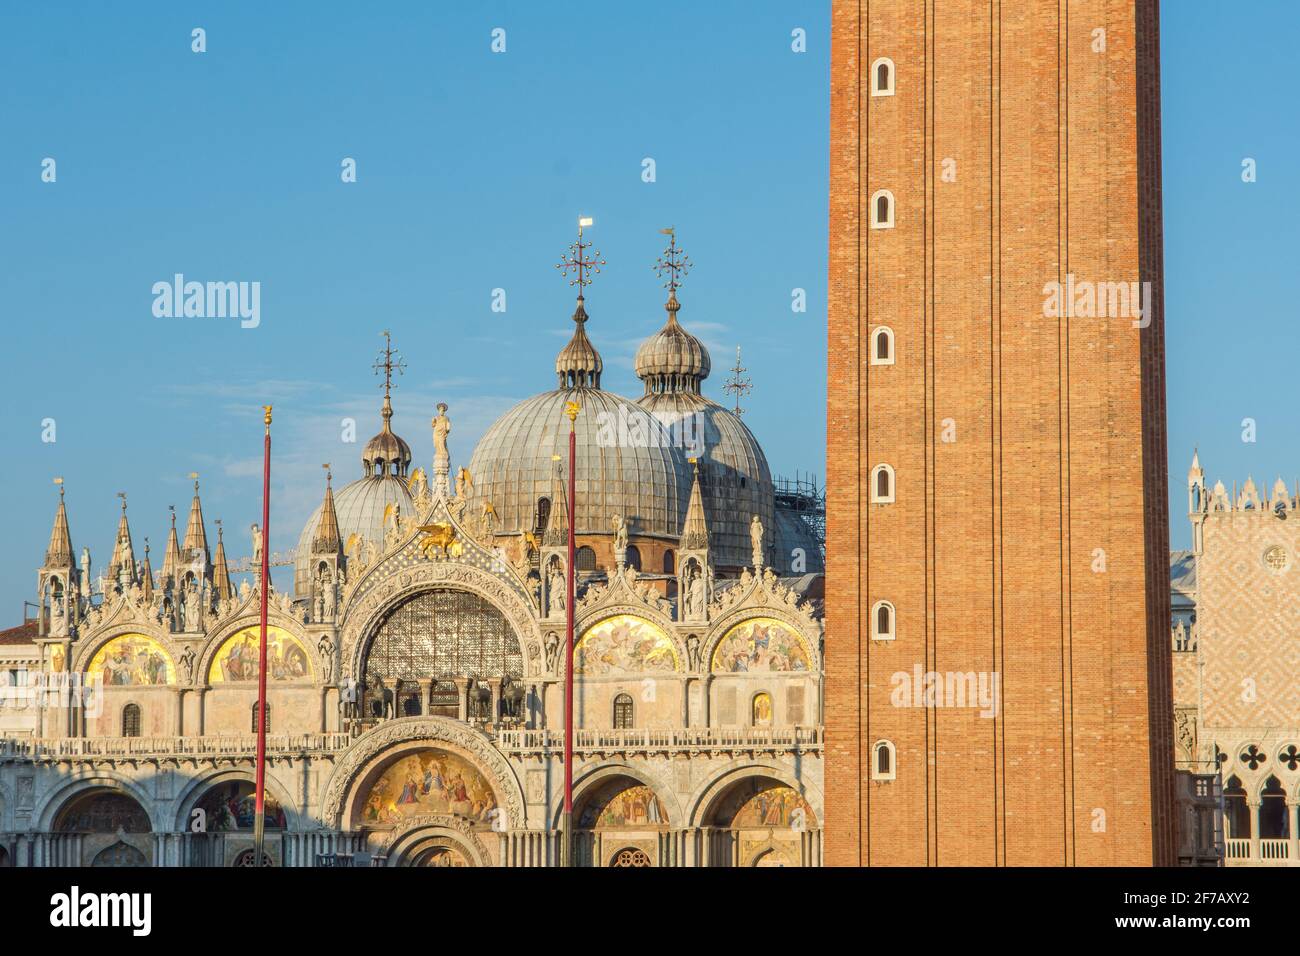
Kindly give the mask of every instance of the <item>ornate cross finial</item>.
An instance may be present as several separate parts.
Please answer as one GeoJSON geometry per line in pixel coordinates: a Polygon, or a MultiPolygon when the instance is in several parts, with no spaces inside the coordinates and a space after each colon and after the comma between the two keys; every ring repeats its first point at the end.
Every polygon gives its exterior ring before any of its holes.
{"type": "Polygon", "coordinates": [[[670,244],[665,250],[663,255],[657,259],[656,265],[652,267],[661,279],[667,277],[664,286],[670,293],[670,299],[675,297],[675,291],[680,285],[682,280],[689,272],[692,266],[688,256],[676,245],[674,227],[669,227],[661,230],[662,234],[670,235],[670,244]]]}
{"type": "Polygon", "coordinates": [[[384,383],[385,397],[389,395],[392,383],[392,373],[396,371],[403,375],[406,364],[400,359],[400,352],[391,348],[391,335],[389,330],[384,330],[381,334],[385,337],[386,343],[385,347],[381,354],[381,358],[377,359],[373,366],[376,376],[382,369],[384,373],[384,383]]]}
{"type": "Polygon", "coordinates": [[[169,504],[168,507],[170,513],[170,517],[171,525],[174,530],[175,524],[176,517],[175,510],[175,506],[169,504]]]}
{"type": "Polygon", "coordinates": [[[737,416],[742,416],[745,410],[740,405],[741,398],[753,389],[752,380],[742,376],[747,370],[741,363],[741,347],[737,346],[736,355],[737,353],[736,364],[730,370],[732,375],[723,386],[724,391],[735,395],[735,406],[733,410],[737,416]]]}
{"type": "Polygon", "coordinates": [[[332,478],[332,474],[331,470],[332,466],[331,463],[323,463],[322,467],[326,472],[327,482],[327,486],[329,485],[332,478]]]}
{"type": "Polygon", "coordinates": [[[568,255],[555,265],[566,278],[572,271],[576,276],[568,281],[570,286],[577,286],[579,299],[583,298],[583,289],[591,284],[593,276],[600,273],[600,267],[608,264],[601,257],[599,250],[594,250],[588,257],[587,250],[592,248],[592,244],[583,242],[583,227],[592,225],[593,219],[579,218],[578,240],[570,245],[568,255]]]}
{"type": "Polygon", "coordinates": [[[214,520],[217,528],[219,541],[220,542],[222,538],[222,519],[218,518],[214,520]]]}
{"type": "Polygon", "coordinates": [[[121,507],[124,514],[127,508],[127,494],[124,492],[119,492],[115,495],[121,499],[121,507]]]}
{"type": "Polygon", "coordinates": [[[64,496],[64,479],[61,477],[56,477],[52,480],[59,488],[60,499],[62,500],[64,496]]]}

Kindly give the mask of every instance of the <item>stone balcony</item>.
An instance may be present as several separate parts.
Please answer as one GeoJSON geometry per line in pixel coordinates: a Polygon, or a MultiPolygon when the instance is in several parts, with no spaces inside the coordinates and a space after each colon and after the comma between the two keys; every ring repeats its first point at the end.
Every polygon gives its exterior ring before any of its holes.
{"type": "Polygon", "coordinates": [[[1287,838],[1275,839],[1263,838],[1256,840],[1249,838],[1231,838],[1226,840],[1226,848],[1225,861],[1227,866],[1278,867],[1291,867],[1300,866],[1300,859],[1297,859],[1297,841],[1287,838]]]}
{"type": "MultiPolygon", "coordinates": [[[[717,754],[751,755],[800,753],[821,756],[824,736],[818,727],[754,728],[703,728],[605,730],[581,728],[575,730],[574,749],[585,758],[599,758],[610,755],[717,754]]],[[[157,760],[204,761],[242,760],[256,756],[257,736],[251,734],[195,737],[0,737],[0,761],[28,761],[38,763],[89,761],[146,761],[157,760]]],[[[345,752],[357,737],[344,731],[319,734],[268,734],[265,742],[268,756],[281,759],[333,755],[345,752]]],[[[539,758],[562,754],[564,747],[563,729],[500,729],[483,731],[501,752],[510,757],[539,758]]]]}
{"type": "MultiPolygon", "coordinates": [[[[822,753],[822,730],[815,727],[755,728],[703,728],[630,729],[610,730],[579,728],[574,731],[574,750],[586,757],[600,757],[613,754],[644,755],[669,753],[700,754],[764,754],[797,752],[818,755],[822,753]]],[[[533,730],[525,729],[500,730],[496,735],[496,745],[506,754],[520,756],[538,756],[563,752],[564,736],[562,729],[533,730]]]]}

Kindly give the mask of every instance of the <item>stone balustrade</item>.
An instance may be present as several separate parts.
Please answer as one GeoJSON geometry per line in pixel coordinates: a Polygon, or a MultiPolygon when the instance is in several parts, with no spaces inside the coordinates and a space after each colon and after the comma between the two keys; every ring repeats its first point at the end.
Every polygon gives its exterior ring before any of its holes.
{"type": "MultiPolygon", "coordinates": [[[[192,737],[70,737],[54,738],[20,737],[0,739],[0,759],[11,758],[45,761],[76,759],[144,759],[156,757],[204,758],[230,756],[252,756],[256,754],[257,736],[239,735],[192,737]]],[[[268,734],[266,740],[267,752],[276,755],[291,754],[331,753],[345,750],[353,738],[347,733],[319,734],[268,734]]]]}
{"type": "MultiPolygon", "coordinates": [[[[575,751],[598,753],[629,752],[739,752],[799,752],[820,753],[822,749],[822,732],[817,727],[741,728],[700,727],[667,729],[621,729],[617,730],[582,728],[574,730],[575,751]]],[[[497,747],[507,754],[526,754],[553,753],[564,750],[563,729],[532,730],[513,729],[499,731],[496,736],[497,747]]]]}
{"type": "MultiPolygon", "coordinates": [[[[577,752],[594,754],[687,752],[822,753],[822,733],[818,727],[736,728],[704,727],[668,729],[576,729],[574,745],[577,752]]],[[[59,761],[121,759],[254,757],[258,737],[250,734],[195,737],[70,737],[58,738],[16,737],[0,738],[0,760],[59,761]]],[[[504,754],[515,756],[555,755],[564,751],[563,729],[502,729],[486,734],[504,754]]],[[[347,732],[308,734],[269,734],[266,739],[267,753],[273,756],[335,754],[345,751],[356,738],[347,732]]]]}

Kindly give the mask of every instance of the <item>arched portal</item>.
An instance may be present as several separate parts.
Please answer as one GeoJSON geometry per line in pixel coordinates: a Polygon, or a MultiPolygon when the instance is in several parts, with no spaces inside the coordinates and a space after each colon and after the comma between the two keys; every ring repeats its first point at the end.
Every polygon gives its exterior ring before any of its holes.
{"type": "Polygon", "coordinates": [[[99,787],[80,792],[71,798],[57,813],[52,829],[59,836],[61,845],[78,858],[80,865],[125,867],[150,865],[152,852],[151,825],[148,815],[139,802],[124,792],[105,787],[99,787]]]}
{"type": "MultiPolygon", "coordinates": [[[[185,834],[184,861],[190,867],[229,866],[253,866],[255,857],[252,851],[255,814],[255,787],[253,781],[235,771],[198,785],[182,803],[179,824],[185,834]]],[[[265,857],[273,866],[282,850],[280,834],[290,828],[289,816],[274,787],[268,782],[265,800],[265,828],[268,835],[265,857]]]]}
{"type": "Polygon", "coordinates": [[[345,817],[349,829],[363,836],[366,850],[389,866],[490,866],[494,862],[490,848],[497,842],[492,828],[508,819],[503,804],[509,798],[498,791],[498,775],[460,747],[415,740],[390,749],[362,769],[350,790],[345,817]]]}
{"type": "Polygon", "coordinates": [[[435,589],[415,595],[393,608],[383,619],[367,647],[363,665],[363,714],[368,717],[436,715],[454,717],[479,717],[493,721],[498,715],[491,713],[492,687],[506,678],[517,681],[523,677],[523,658],[517,634],[498,608],[477,594],[461,590],[435,589]]]}
{"type": "Polygon", "coordinates": [[[710,831],[709,863],[716,866],[807,866],[809,835],[815,832],[818,825],[813,809],[799,792],[785,783],[770,777],[759,775],[743,777],[716,795],[703,818],[710,831]]]}
{"type": "Polygon", "coordinates": [[[657,866],[662,835],[671,825],[667,810],[652,787],[629,775],[615,775],[601,780],[594,787],[579,795],[574,806],[574,854],[580,866],[657,866]]]}
{"type": "Polygon", "coordinates": [[[436,845],[420,849],[419,853],[411,858],[410,865],[416,867],[449,868],[467,867],[470,865],[463,851],[459,847],[444,845],[436,845]]]}

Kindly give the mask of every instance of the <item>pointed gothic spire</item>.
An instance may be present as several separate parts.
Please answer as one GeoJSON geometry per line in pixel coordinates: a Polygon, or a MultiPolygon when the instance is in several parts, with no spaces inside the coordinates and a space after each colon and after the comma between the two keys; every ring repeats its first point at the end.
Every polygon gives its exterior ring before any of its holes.
{"type": "Polygon", "coordinates": [[[197,475],[192,474],[194,481],[194,490],[188,522],[183,545],[183,557],[188,562],[202,561],[202,576],[207,576],[211,568],[211,559],[208,547],[199,494],[199,483],[197,475]]]}
{"type": "Polygon", "coordinates": [[[1193,460],[1189,469],[1188,478],[1191,481],[1204,476],[1199,461],[1199,450],[1194,448],[1193,460]]]}
{"type": "Polygon", "coordinates": [[[324,554],[341,554],[341,540],[331,483],[332,473],[326,464],[327,483],[320,517],[312,544],[312,553],[317,555],[324,554]]]}
{"type": "Polygon", "coordinates": [[[153,575],[150,558],[150,552],[149,541],[147,536],[144,540],[144,557],[140,569],[140,580],[143,596],[146,601],[152,600],[154,588],[153,575]]]}
{"type": "Polygon", "coordinates": [[[218,538],[213,565],[213,585],[220,599],[227,600],[231,597],[233,590],[228,568],[226,553],[224,547],[222,522],[217,518],[216,523],[218,534],[218,538]]]}
{"type": "Polygon", "coordinates": [[[565,478],[561,465],[560,456],[553,456],[553,489],[551,499],[551,505],[543,542],[548,547],[559,547],[567,545],[568,535],[568,509],[565,478]]]}
{"type": "Polygon", "coordinates": [[[55,482],[59,485],[59,501],[45,558],[45,567],[50,568],[73,569],[75,564],[66,511],[62,478],[56,478],[55,482]]]}
{"type": "Polygon", "coordinates": [[[169,505],[171,524],[161,574],[161,583],[164,588],[173,587],[178,583],[181,564],[181,554],[176,529],[176,519],[174,506],[169,505]]]}
{"type": "Polygon", "coordinates": [[[136,583],[136,569],[132,542],[127,515],[127,500],[124,491],[117,494],[121,499],[121,513],[114,546],[114,552],[106,573],[109,581],[115,584],[122,583],[122,577],[125,572],[125,584],[136,583]]]}
{"type": "Polygon", "coordinates": [[[709,542],[709,533],[700,482],[698,460],[692,459],[694,470],[692,488],[680,546],[682,550],[707,550],[709,542]]]}

